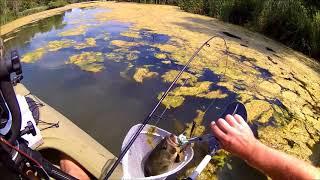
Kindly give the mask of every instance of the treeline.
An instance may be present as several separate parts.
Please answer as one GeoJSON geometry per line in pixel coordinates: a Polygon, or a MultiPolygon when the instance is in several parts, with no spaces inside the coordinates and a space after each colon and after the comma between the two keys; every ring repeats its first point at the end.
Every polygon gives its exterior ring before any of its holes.
{"type": "Polygon", "coordinates": [[[0,25],[7,23],[16,19],[19,17],[25,16],[31,14],[49,9],[60,7],[64,6],[70,3],[82,2],[83,1],[89,1],[87,0],[0,0],[0,25]]]}
{"type": "Polygon", "coordinates": [[[170,4],[177,5],[184,10],[193,13],[201,14],[217,18],[223,21],[244,26],[252,30],[263,34],[283,43],[292,48],[300,51],[319,60],[320,60],[320,0],[125,0],[127,1],[143,3],[170,4]]]}

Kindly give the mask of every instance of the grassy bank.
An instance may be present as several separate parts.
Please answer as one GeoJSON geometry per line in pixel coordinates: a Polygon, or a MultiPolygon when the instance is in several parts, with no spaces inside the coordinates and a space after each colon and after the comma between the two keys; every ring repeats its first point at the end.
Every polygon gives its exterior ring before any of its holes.
{"type": "Polygon", "coordinates": [[[12,21],[18,18],[39,12],[50,9],[61,7],[71,3],[75,3],[85,1],[87,0],[0,0],[0,12],[1,16],[0,21],[0,25],[2,25],[12,21]]]}

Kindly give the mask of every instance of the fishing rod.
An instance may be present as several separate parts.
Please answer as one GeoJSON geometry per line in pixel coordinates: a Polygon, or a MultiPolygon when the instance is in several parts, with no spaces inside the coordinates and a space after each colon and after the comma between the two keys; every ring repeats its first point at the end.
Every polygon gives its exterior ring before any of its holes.
{"type": "Polygon", "coordinates": [[[123,149],[118,157],[118,158],[106,175],[104,179],[105,180],[109,179],[109,178],[112,174],[130,148],[138,137],[141,132],[146,125],[147,124],[149,123],[157,109],[158,109],[162,102],[167,96],[173,87],[181,76],[184,71],[188,68],[190,64],[193,60],[199,53],[203,48],[205,46],[210,47],[210,46],[209,42],[213,39],[216,38],[220,38],[224,41],[225,47],[227,47],[226,40],[219,36],[214,36],[210,38],[199,47],[191,57],[175,78],[174,80],[165,92],[161,97],[158,102],[151,111],[148,115],[143,121],[141,125],[136,132],[129,142],[123,149]]]}

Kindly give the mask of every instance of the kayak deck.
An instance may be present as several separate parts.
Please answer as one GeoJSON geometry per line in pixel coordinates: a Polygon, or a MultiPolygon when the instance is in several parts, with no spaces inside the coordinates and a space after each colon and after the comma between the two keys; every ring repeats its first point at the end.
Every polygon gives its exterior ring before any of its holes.
{"type": "MultiPolygon", "coordinates": [[[[25,96],[30,97],[35,100],[40,101],[44,106],[39,107],[40,119],[49,123],[59,123],[59,127],[57,128],[54,127],[41,131],[44,143],[37,148],[37,150],[53,149],[61,152],[69,156],[74,159],[96,178],[102,179],[107,169],[111,166],[114,161],[116,157],[110,152],[95,140],[89,135],[77,126],[70,120],[48,105],[30,93],[30,91],[26,89],[24,85],[18,84],[15,88],[16,93],[25,96]]],[[[122,176],[122,169],[120,164],[111,177],[111,179],[120,179],[122,176]]],[[[42,129],[49,126],[46,124],[39,123],[37,128],[42,129]]]]}

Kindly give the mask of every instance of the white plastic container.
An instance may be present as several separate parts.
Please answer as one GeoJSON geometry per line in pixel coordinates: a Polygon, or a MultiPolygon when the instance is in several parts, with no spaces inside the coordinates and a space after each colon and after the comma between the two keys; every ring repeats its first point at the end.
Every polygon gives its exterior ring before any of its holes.
{"type": "MultiPolygon", "coordinates": [[[[144,177],[144,162],[145,160],[157,144],[166,136],[172,134],[164,130],[155,126],[150,125],[146,125],[122,160],[123,175],[123,179],[137,179],[144,180],[157,179],[161,180],[165,179],[169,176],[176,173],[189,163],[192,159],[194,154],[192,147],[190,145],[186,150],[185,155],[185,159],[179,163],[175,163],[169,171],[165,173],[156,176],[144,177]],[[150,133],[150,128],[155,128],[155,132],[154,130],[153,133],[150,133]]],[[[142,124],[137,124],[130,129],[125,138],[122,145],[122,150],[137,130],[142,124]]]]}

